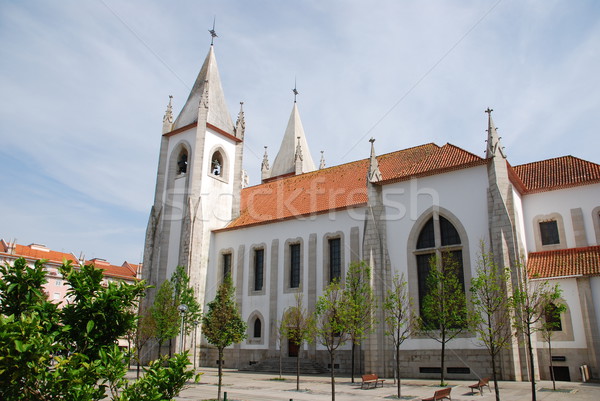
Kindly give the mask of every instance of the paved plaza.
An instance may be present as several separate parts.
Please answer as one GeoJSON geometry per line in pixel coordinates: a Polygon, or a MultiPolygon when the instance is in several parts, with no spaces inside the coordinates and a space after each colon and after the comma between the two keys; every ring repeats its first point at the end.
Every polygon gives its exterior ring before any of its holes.
{"type": "MultiPolygon", "coordinates": [[[[224,369],[223,384],[223,391],[227,393],[228,400],[251,401],[263,400],[268,401],[308,401],[331,400],[331,388],[329,375],[305,375],[300,378],[300,392],[296,391],[295,375],[283,375],[284,381],[273,380],[279,376],[274,373],[260,373],[240,372],[236,370],[224,369]]],[[[600,401],[600,384],[573,382],[557,382],[557,392],[552,391],[552,382],[542,381],[537,383],[537,400],[600,401]]],[[[336,401],[381,400],[395,399],[396,389],[393,380],[386,379],[383,388],[364,390],[360,388],[360,378],[356,379],[357,383],[352,384],[348,376],[336,378],[336,401]]],[[[218,378],[217,368],[200,368],[203,374],[199,383],[192,385],[181,393],[177,400],[190,400],[197,401],[216,398],[218,378]]],[[[436,380],[425,380],[407,379],[402,381],[402,400],[418,400],[432,396],[436,388],[436,380]]],[[[464,381],[450,380],[449,384],[452,388],[452,400],[495,400],[492,383],[492,392],[486,389],[482,397],[476,392],[473,396],[468,387],[476,381],[464,381]]],[[[530,382],[500,382],[502,400],[510,401],[531,399],[530,382]]]]}

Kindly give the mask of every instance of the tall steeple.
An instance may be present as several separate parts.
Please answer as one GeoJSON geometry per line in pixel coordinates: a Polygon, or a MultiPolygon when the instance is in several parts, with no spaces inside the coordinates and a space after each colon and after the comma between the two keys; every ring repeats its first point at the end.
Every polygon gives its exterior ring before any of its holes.
{"type": "Polygon", "coordinates": [[[369,168],[368,174],[368,178],[369,182],[373,183],[378,182],[382,180],[382,175],[379,169],[379,167],[375,152],[374,145],[375,140],[376,139],[372,138],[368,141],[371,143],[371,150],[369,168]]]}
{"type": "Polygon", "coordinates": [[[189,125],[198,121],[198,108],[202,97],[205,91],[207,92],[207,105],[208,111],[207,122],[212,125],[234,136],[234,125],[227,107],[218,69],[214,51],[214,47],[212,44],[187,100],[181,111],[173,124],[173,130],[189,125]]]}
{"type": "MultiPolygon", "coordinates": [[[[291,173],[295,173],[298,170],[296,166],[297,152],[298,146],[301,150],[302,154],[301,166],[300,171],[304,173],[316,170],[308,145],[300,117],[296,101],[294,100],[294,104],[283,139],[282,140],[279,151],[273,163],[271,171],[270,177],[275,177],[291,173]]],[[[299,92],[294,87],[293,91],[295,99],[299,92]]]]}

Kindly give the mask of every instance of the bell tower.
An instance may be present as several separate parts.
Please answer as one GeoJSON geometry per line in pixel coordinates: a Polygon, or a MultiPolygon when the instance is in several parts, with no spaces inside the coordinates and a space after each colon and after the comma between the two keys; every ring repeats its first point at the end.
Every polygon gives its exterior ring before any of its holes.
{"type": "Polygon", "coordinates": [[[190,278],[190,283],[196,290],[199,304],[203,305],[211,231],[223,227],[239,214],[242,171],[243,142],[245,125],[243,110],[241,106],[235,125],[227,108],[212,42],[210,48],[187,100],[177,118],[173,120],[171,98],[164,116],[154,202],[150,212],[145,241],[143,278],[154,287],[145,300],[147,306],[152,302],[158,287],[172,275],[178,265],[184,266],[190,278]]]}

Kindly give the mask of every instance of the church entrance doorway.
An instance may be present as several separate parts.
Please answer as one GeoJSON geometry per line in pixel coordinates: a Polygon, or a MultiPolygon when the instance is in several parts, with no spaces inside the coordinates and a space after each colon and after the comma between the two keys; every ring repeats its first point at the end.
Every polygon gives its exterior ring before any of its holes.
{"type": "Polygon", "coordinates": [[[299,346],[290,340],[288,340],[288,356],[291,357],[297,357],[298,355],[299,350],[299,346]]]}

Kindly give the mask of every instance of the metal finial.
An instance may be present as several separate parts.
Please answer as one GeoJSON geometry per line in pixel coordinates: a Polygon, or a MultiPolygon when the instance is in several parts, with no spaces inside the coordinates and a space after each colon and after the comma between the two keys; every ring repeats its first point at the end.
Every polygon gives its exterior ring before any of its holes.
{"type": "Polygon", "coordinates": [[[296,103],[296,98],[299,93],[297,89],[296,78],[295,79],[295,84],[293,90],[292,90],[294,94],[294,103],[296,103]]]}
{"type": "Polygon", "coordinates": [[[491,115],[491,112],[494,110],[488,107],[485,111],[485,113],[489,113],[487,114],[491,115]]]}
{"type": "Polygon", "coordinates": [[[215,29],[216,15],[213,20],[213,25],[212,29],[209,30],[209,32],[211,36],[211,46],[212,46],[214,42],[214,38],[219,36],[216,33],[215,29]]]}
{"type": "Polygon", "coordinates": [[[375,140],[372,136],[369,140],[369,142],[373,144],[375,141],[375,140]]]}

